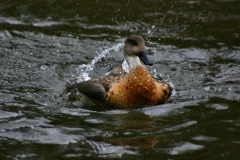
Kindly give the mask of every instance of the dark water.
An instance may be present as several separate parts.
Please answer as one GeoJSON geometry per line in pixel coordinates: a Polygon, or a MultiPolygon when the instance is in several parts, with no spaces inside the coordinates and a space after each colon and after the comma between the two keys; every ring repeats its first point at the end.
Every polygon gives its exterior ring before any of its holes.
{"type": "Polygon", "coordinates": [[[12,1],[0,1],[0,159],[99,159],[103,158],[124,159],[172,159],[176,160],[209,159],[213,160],[226,159],[240,159],[240,32],[240,2],[236,0],[216,0],[212,1],[202,0],[161,1],[149,0],[136,1],[132,0],[125,1],[97,0],[82,1],[48,0],[12,1]],[[142,35],[146,40],[149,56],[155,63],[150,69],[154,76],[174,84],[175,92],[167,104],[143,108],[129,109],[109,108],[93,102],[81,95],[74,101],[68,100],[67,95],[62,94],[67,83],[102,76],[108,69],[122,61],[122,44],[126,36],[134,33],[142,35]]]}

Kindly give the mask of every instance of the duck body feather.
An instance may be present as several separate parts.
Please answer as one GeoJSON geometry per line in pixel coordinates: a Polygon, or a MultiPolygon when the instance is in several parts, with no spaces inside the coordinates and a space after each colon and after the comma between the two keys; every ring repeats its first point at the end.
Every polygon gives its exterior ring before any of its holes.
{"type": "Polygon", "coordinates": [[[155,105],[166,102],[166,101],[168,97],[168,85],[165,83],[160,84],[160,83],[155,81],[152,77],[148,70],[143,66],[137,66],[137,67],[131,70],[127,76],[122,79],[118,82],[114,84],[106,94],[105,103],[115,106],[140,106],[151,105],[155,105]]]}

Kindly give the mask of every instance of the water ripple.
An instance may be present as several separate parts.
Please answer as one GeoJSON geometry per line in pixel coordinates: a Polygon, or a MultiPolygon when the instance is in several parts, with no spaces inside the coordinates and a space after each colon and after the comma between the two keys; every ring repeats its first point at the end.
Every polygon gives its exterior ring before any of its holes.
{"type": "Polygon", "coordinates": [[[7,118],[16,117],[20,114],[16,113],[10,112],[5,111],[1,111],[0,114],[0,119],[7,118]]]}
{"type": "Polygon", "coordinates": [[[172,148],[171,150],[170,148],[169,154],[173,155],[177,155],[182,154],[186,152],[187,152],[203,149],[204,147],[204,146],[191,143],[187,142],[185,142],[183,143],[177,144],[177,146],[172,148]]]}
{"type": "Polygon", "coordinates": [[[103,158],[110,157],[120,157],[118,158],[122,157],[123,154],[129,154],[134,155],[138,154],[137,152],[133,151],[127,149],[127,147],[119,146],[114,146],[108,143],[102,142],[86,141],[94,148],[94,152],[100,155],[98,156],[101,157],[105,157],[103,158]]]}

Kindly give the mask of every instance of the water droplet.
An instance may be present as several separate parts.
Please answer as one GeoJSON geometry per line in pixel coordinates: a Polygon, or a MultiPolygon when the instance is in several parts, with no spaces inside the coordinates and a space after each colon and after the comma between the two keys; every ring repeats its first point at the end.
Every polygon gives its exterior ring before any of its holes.
{"type": "Polygon", "coordinates": [[[209,85],[208,87],[202,88],[206,91],[209,91],[210,89],[209,85]]]}
{"type": "Polygon", "coordinates": [[[47,68],[47,66],[46,65],[42,65],[39,67],[43,70],[46,70],[47,68]]]}

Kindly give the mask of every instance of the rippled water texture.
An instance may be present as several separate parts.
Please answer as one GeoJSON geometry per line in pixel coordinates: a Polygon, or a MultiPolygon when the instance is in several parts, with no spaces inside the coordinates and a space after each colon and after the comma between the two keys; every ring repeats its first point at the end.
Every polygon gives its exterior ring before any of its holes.
{"type": "Polygon", "coordinates": [[[199,0],[189,1],[185,0],[177,1],[162,0],[124,1],[97,0],[81,1],[73,0],[69,1],[61,0],[40,0],[36,1],[0,1],[0,8],[0,154],[0,159],[94,159],[108,158],[119,159],[183,159],[187,160],[200,159],[240,159],[240,36],[240,2],[236,0],[217,0],[213,1],[199,0]],[[123,61],[122,48],[124,39],[132,33],[142,35],[146,41],[149,58],[154,61],[154,65],[149,69],[154,77],[173,84],[175,91],[169,102],[163,105],[132,109],[110,108],[92,101],[80,94],[75,100],[69,100],[64,91],[66,84],[76,81],[81,81],[102,76],[112,67],[123,61]]]}

